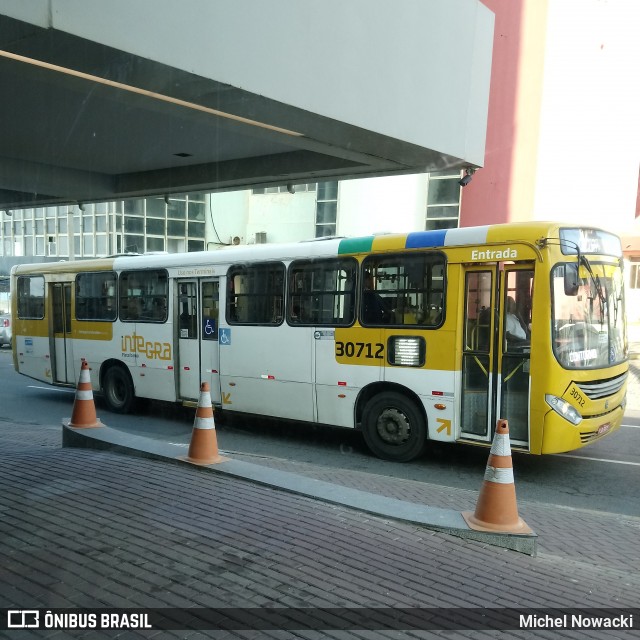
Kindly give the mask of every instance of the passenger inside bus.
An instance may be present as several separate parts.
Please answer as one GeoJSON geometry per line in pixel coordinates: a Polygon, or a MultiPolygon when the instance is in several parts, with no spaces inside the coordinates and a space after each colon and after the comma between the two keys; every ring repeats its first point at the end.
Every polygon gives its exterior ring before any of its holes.
{"type": "Polygon", "coordinates": [[[153,299],[152,310],[152,315],[154,320],[159,320],[164,321],[166,318],[166,306],[164,298],[157,297],[153,299]]]}
{"type": "Polygon", "coordinates": [[[381,296],[375,291],[374,282],[372,275],[369,271],[365,271],[364,274],[362,298],[362,320],[367,324],[386,324],[390,322],[392,315],[381,296]]]}
{"type": "Polygon", "coordinates": [[[133,297],[129,299],[128,306],[128,314],[127,319],[132,320],[139,320],[142,315],[142,303],[139,297],[133,297]]]}
{"type": "Polygon", "coordinates": [[[521,347],[529,345],[529,335],[525,324],[522,320],[517,312],[516,302],[512,296],[507,296],[506,303],[505,334],[506,334],[508,346],[521,347]]]}

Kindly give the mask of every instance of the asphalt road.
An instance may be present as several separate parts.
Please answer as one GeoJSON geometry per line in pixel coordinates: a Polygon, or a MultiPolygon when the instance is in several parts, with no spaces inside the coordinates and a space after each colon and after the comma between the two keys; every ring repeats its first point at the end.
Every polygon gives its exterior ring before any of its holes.
{"type": "MultiPolygon", "coordinates": [[[[225,452],[251,456],[255,462],[280,458],[329,468],[354,470],[460,489],[479,490],[488,456],[487,448],[434,443],[420,460],[405,464],[381,461],[369,453],[360,435],[347,430],[319,428],[312,425],[272,420],[261,417],[216,417],[219,448],[225,452]]],[[[518,499],[635,516],[640,515],[640,419],[629,416],[620,431],[584,449],[568,454],[543,457],[513,454],[518,499]]],[[[0,429],[3,422],[22,424],[26,428],[58,426],[63,417],[71,416],[75,390],[55,388],[14,373],[10,350],[2,349],[0,353],[0,429]]],[[[100,419],[110,427],[172,442],[189,443],[195,410],[157,402],[143,403],[133,415],[124,416],[110,413],[96,394],[96,406],[100,419]]]]}

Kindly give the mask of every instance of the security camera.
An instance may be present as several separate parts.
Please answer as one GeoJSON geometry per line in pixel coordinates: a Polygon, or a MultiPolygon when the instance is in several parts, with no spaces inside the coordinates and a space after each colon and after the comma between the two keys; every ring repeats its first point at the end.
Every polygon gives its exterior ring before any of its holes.
{"type": "Polygon", "coordinates": [[[467,173],[458,182],[458,183],[461,187],[465,187],[466,186],[470,183],[472,179],[472,175],[467,173]]]}

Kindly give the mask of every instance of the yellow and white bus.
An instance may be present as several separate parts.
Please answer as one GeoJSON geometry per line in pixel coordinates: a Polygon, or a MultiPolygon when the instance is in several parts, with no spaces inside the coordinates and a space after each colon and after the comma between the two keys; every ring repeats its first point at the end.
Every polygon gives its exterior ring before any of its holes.
{"type": "Polygon", "coordinates": [[[497,418],[509,420],[512,447],[538,455],[576,449],[620,428],[625,407],[628,360],[621,247],[619,238],[603,230],[550,223],[515,223],[501,225],[354,238],[338,238],[289,244],[232,247],[213,252],[112,257],[82,261],[16,266],[12,271],[12,307],[14,322],[14,365],[21,374],[56,385],[76,385],[82,360],[90,364],[92,385],[113,412],[129,412],[136,396],[191,405],[197,400],[201,381],[210,382],[213,403],[226,410],[360,429],[367,444],[378,457],[404,462],[419,456],[429,440],[490,445],[497,418]]]}

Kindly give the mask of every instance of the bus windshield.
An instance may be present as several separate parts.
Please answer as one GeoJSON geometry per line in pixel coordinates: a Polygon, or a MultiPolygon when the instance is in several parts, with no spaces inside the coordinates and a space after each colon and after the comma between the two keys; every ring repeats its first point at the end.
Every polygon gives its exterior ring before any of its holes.
{"type": "Polygon", "coordinates": [[[579,269],[578,295],[566,295],[564,288],[565,264],[557,264],[552,271],[552,290],[553,298],[552,321],[553,345],[555,355],[562,367],[576,369],[589,369],[613,365],[624,361],[627,356],[627,339],[625,334],[623,277],[621,267],[616,265],[587,263],[579,269]]]}

